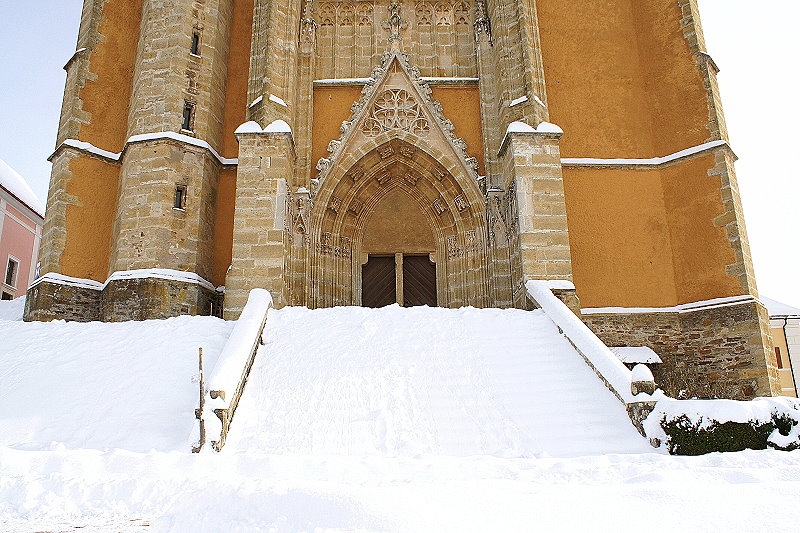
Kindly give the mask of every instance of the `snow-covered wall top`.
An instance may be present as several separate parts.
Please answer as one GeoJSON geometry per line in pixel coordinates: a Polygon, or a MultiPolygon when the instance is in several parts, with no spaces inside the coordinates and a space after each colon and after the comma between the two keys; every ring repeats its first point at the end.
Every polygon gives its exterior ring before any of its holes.
{"type": "Polygon", "coordinates": [[[45,205],[41,202],[21,175],[20,175],[4,161],[0,158],[0,185],[35,212],[43,218],[45,209],[45,205]]]}
{"type": "Polygon", "coordinates": [[[652,401],[654,397],[641,393],[635,396],[631,392],[632,375],[622,362],[567,306],[553,294],[551,288],[564,289],[568,287],[562,282],[557,282],[538,280],[529,280],[526,284],[526,288],[529,294],[548,316],[560,329],[575,347],[602,378],[622,402],[627,403],[642,401],[652,401]]]}

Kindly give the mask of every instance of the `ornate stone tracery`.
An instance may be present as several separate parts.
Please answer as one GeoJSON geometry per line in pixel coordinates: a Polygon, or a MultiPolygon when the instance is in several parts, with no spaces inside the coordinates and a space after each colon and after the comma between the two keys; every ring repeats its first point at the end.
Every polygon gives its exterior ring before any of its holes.
{"type": "Polygon", "coordinates": [[[414,98],[408,91],[401,89],[390,89],[381,93],[376,100],[370,112],[370,116],[366,119],[362,128],[362,132],[369,137],[374,137],[388,130],[397,129],[410,132],[417,135],[423,135],[430,131],[430,126],[419,105],[414,98]]]}

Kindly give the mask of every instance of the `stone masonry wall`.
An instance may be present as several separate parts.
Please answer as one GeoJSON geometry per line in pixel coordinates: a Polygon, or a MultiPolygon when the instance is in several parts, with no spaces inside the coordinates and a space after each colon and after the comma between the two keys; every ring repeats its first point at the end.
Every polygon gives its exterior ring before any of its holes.
{"type": "Polygon", "coordinates": [[[102,294],[101,314],[103,321],[114,322],[133,320],[162,319],[182,315],[213,315],[221,311],[221,298],[220,294],[198,284],[152,278],[114,280],[109,282],[102,294]]]}
{"type": "Polygon", "coordinates": [[[34,285],[28,292],[26,302],[25,321],[36,321],[64,320],[86,322],[102,320],[112,322],[132,320],[162,319],[182,315],[221,315],[223,295],[200,284],[154,278],[112,280],[102,290],[68,284],[54,283],[45,279],[34,285]]]}
{"type": "Polygon", "coordinates": [[[212,278],[213,226],[219,164],[207,150],[171,140],[160,140],[130,144],[126,151],[121,176],[120,193],[112,242],[112,254],[109,273],[142,268],[164,268],[193,272],[206,279],[212,278]],[[185,188],[186,199],[183,208],[175,208],[176,188],[180,186],[185,188]]]}
{"type": "Polygon", "coordinates": [[[24,317],[25,321],[37,321],[68,320],[82,322],[96,321],[101,319],[100,307],[102,292],[96,289],[49,282],[45,279],[37,283],[27,291],[24,317]]]}
{"type": "Polygon", "coordinates": [[[585,314],[580,318],[609,346],[648,346],[664,360],[662,365],[653,365],[656,384],[672,397],[715,397],[739,399],[777,395],[777,369],[773,354],[766,350],[761,324],[763,306],[751,300],[743,303],[680,313],[668,312],[598,314],[585,314]]]}

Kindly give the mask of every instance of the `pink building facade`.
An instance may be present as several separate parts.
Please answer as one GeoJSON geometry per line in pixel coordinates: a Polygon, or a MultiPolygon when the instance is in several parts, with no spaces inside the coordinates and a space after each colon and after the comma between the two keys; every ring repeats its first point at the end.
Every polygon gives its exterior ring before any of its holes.
{"type": "Polygon", "coordinates": [[[39,247],[42,233],[44,207],[21,176],[0,159],[0,277],[0,297],[4,300],[10,300],[24,295],[28,287],[35,279],[38,260],[39,247]]]}

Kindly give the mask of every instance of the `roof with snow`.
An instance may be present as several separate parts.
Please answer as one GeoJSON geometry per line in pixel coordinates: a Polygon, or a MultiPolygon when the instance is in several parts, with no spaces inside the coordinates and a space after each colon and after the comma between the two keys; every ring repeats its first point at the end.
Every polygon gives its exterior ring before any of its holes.
{"type": "Polygon", "coordinates": [[[44,217],[45,207],[21,175],[20,175],[4,161],[0,158],[0,185],[28,207],[39,215],[44,217]]]}
{"type": "Polygon", "coordinates": [[[769,298],[762,295],[760,299],[767,309],[770,317],[781,316],[800,316],[800,309],[769,298]]]}

